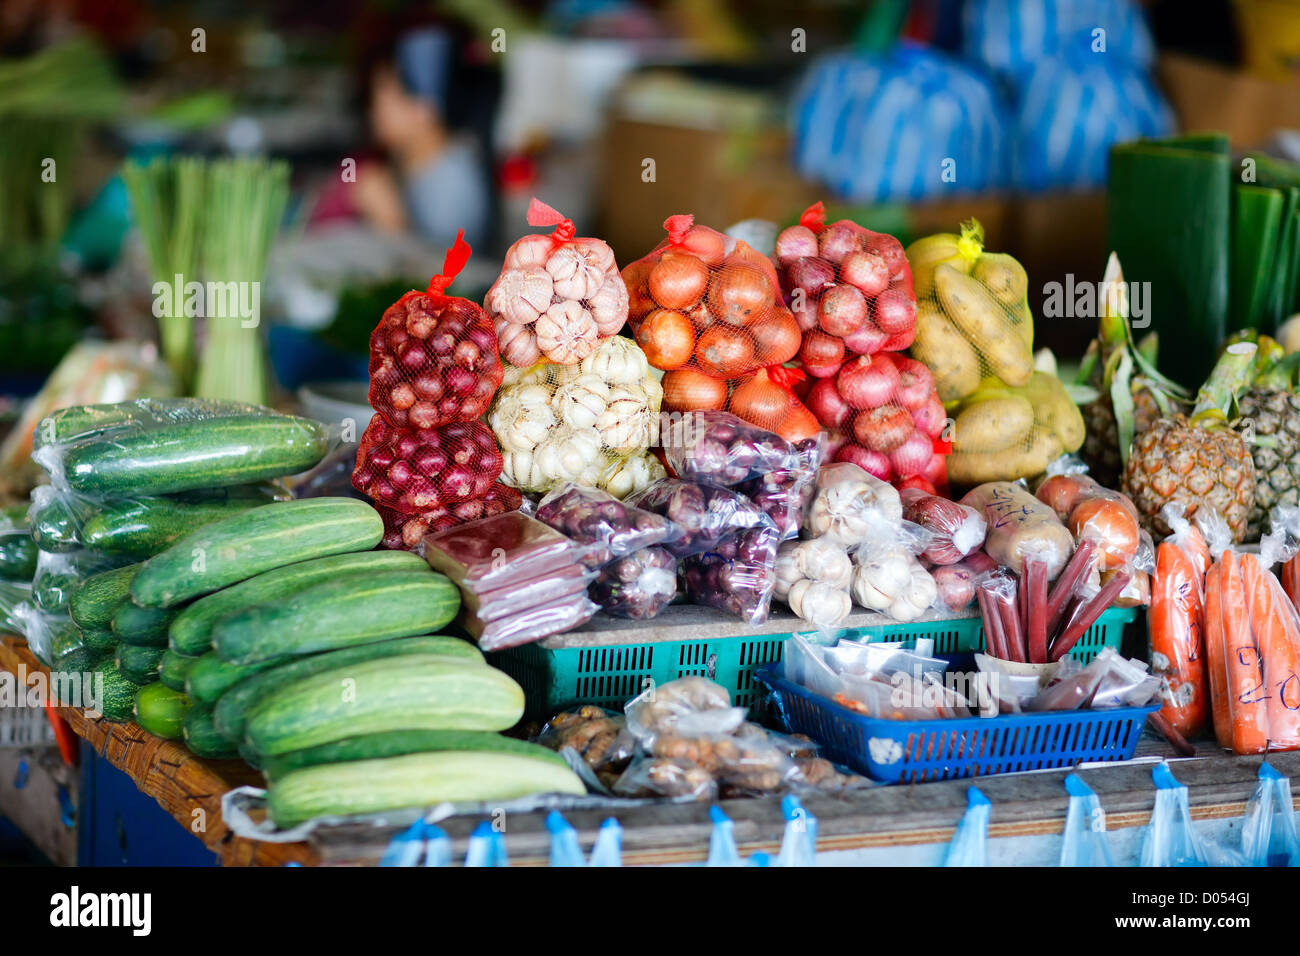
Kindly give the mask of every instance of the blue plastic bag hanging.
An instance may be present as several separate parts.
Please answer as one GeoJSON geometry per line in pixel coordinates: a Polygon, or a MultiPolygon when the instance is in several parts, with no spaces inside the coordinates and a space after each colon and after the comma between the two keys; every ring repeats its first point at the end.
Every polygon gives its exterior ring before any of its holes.
{"type": "Polygon", "coordinates": [[[1153,768],[1153,779],[1157,788],[1155,808],[1144,834],[1139,862],[1140,866],[1167,867],[1241,866],[1247,863],[1240,852],[1203,838],[1196,833],[1191,818],[1187,788],[1175,779],[1167,764],[1162,763],[1153,768]]]}
{"type": "Polygon", "coordinates": [[[1289,779],[1267,763],[1262,763],[1258,772],[1259,784],[1248,802],[1242,829],[1242,849],[1248,865],[1263,867],[1300,867],[1300,846],[1289,779]]]}
{"type": "Polygon", "coordinates": [[[584,867],[586,862],[578,841],[576,830],[557,810],[551,810],[545,820],[545,825],[551,836],[549,863],[550,867],[584,867]]]}
{"type": "Polygon", "coordinates": [[[781,847],[775,865],[781,867],[809,867],[815,865],[816,840],[818,823],[817,818],[804,808],[797,796],[788,795],[783,798],[781,806],[785,824],[781,847]]]}
{"type": "Polygon", "coordinates": [[[950,844],[944,865],[948,867],[987,867],[987,833],[992,803],[976,787],[970,787],[967,797],[967,808],[950,844]]]}
{"type": "Polygon", "coordinates": [[[1070,796],[1059,865],[1063,867],[1110,867],[1115,865],[1107,836],[1105,813],[1096,794],[1080,777],[1072,773],[1065,778],[1065,787],[1070,796]]]}
{"type": "Polygon", "coordinates": [[[709,853],[706,866],[713,867],[738,867],[743,865],[734,837],[734,824],[717,805],[710,807],[710,818],[713,823],[710,839],[709,853]]]}
{"type": "Polygon", "coordinates": [[[416,866],[437,867],[451,866],[451,841],[440,828],[419,818],[406,830],[396,835],[389,844],[379,863],[380,867],[412,867],[416,866]]]}
{"type": "Polygon", "coordinates": [[[495,829],[489,821],[482,821],[475,829],[471,835],[465,863],[465,867],[508,867],[508,858],[503,834],[495,829]]]}
{"type": "Polygon", "coordinates": [[[776,865],[781,865],[778,863],[774,863],[770,855],[761,851],[753,854],[749,861],[749,866],[760,867],[770,867],[776,865]]]}
{"type": "Polygon", "coordinates": [[[616,819],[610,818],[603,822],[598,834],[589,862],[590,867],[621,867],[621,844],[622,828],[616,819]]]}

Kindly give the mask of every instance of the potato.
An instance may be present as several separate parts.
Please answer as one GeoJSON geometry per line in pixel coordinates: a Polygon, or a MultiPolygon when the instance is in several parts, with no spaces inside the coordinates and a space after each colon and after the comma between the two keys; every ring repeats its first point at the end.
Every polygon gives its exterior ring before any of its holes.
{"type": "Polygon", "coordinates": [[[945,403],[962,398],[977,388],[980,382],[979,359],[973,347],[933,301],[923,300],[918,302],[915,339],[911,348],[912,356],[930,368],[934,376],[938,397],[945,403]]]}
{"type": "Polygon", "coordinates": [[[994,397],[966,405],[954,420],[954,448],[959,451],[993,452],[1023,446],[1034,424],[1035,410],[1028,399],[1007,393],[1004,397],[994,397]]]}
{"type": "MultiPolygon", "coordinates": [[[[918,300],[927,299],[932,295],[934,268],[941,263],[948,263],[968,275],[976,261],[962,254],[961,235],[949,233],[939,233],[915,241],[904,250],[912,274],[914,292],[918,300]]],[[[974,252],[980,247],[974,246],[974,252]]]]}
{"type": "Polygon", "coordinates": [[[1035,424],[1054,433],[1060,439],[1065,452],[1073,453],[1080,448],[1085,438],[1085,424],[1080,410],[1067,393],[1064,386],[1056,376],[1036,371],[1027,385],[1017,390],[1033,407],[1035,424]]]}
{"type": "Polygon", "coordinates": [[[1034,328],[1032,311],[1027,300],[1013,307],[1011,317],[1012,326],[1029,350],[1033,351],[1034,328]]]}
{"type": "Polygon", "coordinates": [[[956,451],[947,458],[947,472],[950,482],[956,485],[967,487],[991,481],[1013,481],[1022,477],[1032,477],[1042,473],[1050,462],[1063,452],[1062,442],[1055,434],[1036,426],[1031,432],[1028,445],[994,452],[970,452],[956,451]]]}
{"type": "Polygon", "coordinates": [[[972,277],[986,286],[992,295],[999,301],[1010,307],[1015,307],[1026,301],[1028,290],[1028,278],[1024,267],[1011,255],[1003,253],[984,253],[976,263],[971,273],[972,277]]]}
{"type": "Polygon", "coordinates": [[[935,288],[939,302],[947,316],[983,357],[990,372],[1010,386],[1021,386],[1028,382],[1033,371],[1032,352],[1012,326],[1007,307],[995,299],[981,283],[944,263],[935,268],[935,288]]]}

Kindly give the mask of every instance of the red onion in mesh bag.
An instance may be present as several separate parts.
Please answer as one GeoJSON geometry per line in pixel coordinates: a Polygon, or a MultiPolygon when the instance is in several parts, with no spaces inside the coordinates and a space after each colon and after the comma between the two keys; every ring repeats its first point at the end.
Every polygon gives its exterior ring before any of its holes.
{"type": "Polygon", "coordinates": [[[446,530],[477,519],[517,510],[522,503],[522,495],[516,490],[496,482],[481,499],[436,508],[421,514],[408,514],[380,505],[376,506],[384,524],[383,547],[394,550],[411,550],[417,547],[427,534],[446,530]]]}
{"type": "Polygon", "coordinates": [[[496,331],[479,306],[467,299],[446,295],[444,291],[463,267],[471,251],[460,234],[447,254],[441,274],[433,277],[426,292],[409,292],[387,309],[370,338],[370,403],[392,426],[430,429],[455,421],[476,419],[486,411],[504,373],[498,352],[496,331]]]}
{"type": "Polygon", "coordinates": [[[353,476],[353,486],[381,505],[411,514],[422,513],[482,498],[501,474],[503,459],[492,432],[480,421],[452,422],[435,429],[396,429],[377,414],[372,419],[361,440],[353,476]]]}

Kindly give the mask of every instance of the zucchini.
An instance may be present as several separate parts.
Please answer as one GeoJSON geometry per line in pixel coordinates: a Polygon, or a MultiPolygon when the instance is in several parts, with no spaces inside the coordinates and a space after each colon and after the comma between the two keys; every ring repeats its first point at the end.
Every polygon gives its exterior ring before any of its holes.
{"type": "Polygon", "coordinates": [[[71,406],[57,409],[38,423],[33,435],[33,445],[35,449],[101,434],[107,430],[129,426],[139,428],[144,426],[204,421],[233,415],[274,414],[269,409],[247,403],[218,399],[184,397],[180,398],[146,398],[114,403],[71,406]]]}
{"type": "Polygon", "coordinates": [[[159,647],[167,647],[170,624],[180,612],[179,608],[170,609],[141,607],[128,598],[117,606],[113,614],[111,625],[114,632],[123,643],[159,647]]]}
{"type": "Polygon", "coordinates": [[[106,659],[111,659],[103,652],[85,646],[81,646],[67,652],[55,659],[51,671],[57,673],[83,673],[91,671],[106,659]]]}
{"type": "Polygon", "coordinates": [[[69,613],[75,623],[84,628],[103,628],[111,626],[117,606],[128,600],[131,583],[142,566],[137,563],[124,567],[97,573],[85,579],[72,595],[69,601],[69,613]]]}
{"type": "Polygon", "coordinates": [[[428,566],[421,557],[405,551],[367,551],[332,556],[300,562],[266,572],[197,600],[180,612],[169,629],[169,646],[183,654],[203,654],[211,648],[211,629],[220,618],[249,606],[282,600],[310,586],[354,572],[381,572],[391,570],[418,570],[428,566]]]}
{"type": "Polygon", "coordinates": [[[305,678],[341,666],[413,653],[436,654],[458,658],[477,663],[483,663],[482,654],[475,646],[461,639],[447,636],[418,636],[374,643],[291,660],[240,682],[222,695],[215,707],[215,720],[219,731],[232,740],[243,740],[246,716],[255,706],[281,688],[290,686],[305,678]]]}
{"type": "Polygon", "coordinates": [[[111,630],[104,628],[80,628],[83,645],[91,650],[102,653],[107,652],[111,653],[116,649],[118,642],[117,635],[111,630]]]}
{"type": "Polygon", "coordinates": [[[98,703],[98,709],[105,719],[116,722],[130,721],[133,717],[135,698],[140,689],[138,685],[123,675],[113,659],[109,658],[94,667],[95,685],[100,686],[102,681],[102,689],[98,703]]]}
{"type": "Polygon", "coordinates": [[[442,751],[311,767],[288,774],[272,783],[267,794],[269,815],[278,827],[285,828],[321,816],[364,814],[406,808],[422,808],[445,802],[508,800],[536,793],[586,794],[585,787],[574,772],[547,759],[497,751],[442,751]]]}
{"type": "Polygon", "coordinates": [[[116,661],[121,675],[141,686],[159,680],[159,668],[165,649],[119,643],[116,652],[116,661]]]}
{"type": "Polygon", "coordinates": [[[566,761],[558,753],[538,744],[481,731],[401,730],[355,736],[305,749],[265,758],[262,769],[267,779],[275,779],[305,767],[398,756],[411,753],[445,751],[498,752],[518,754],[552,761],[567,767],[566,761]]]}
{"type": "Polygon", "coordinates": [[[215,759],[230,759],[238,756],[238,748],[218,732],[213,722],[213,707],[196,703],[185,714],[182,725],[184,741],[191,752],[200,757],[215,759]]]}
{"type": "Polygon", "coordinates": [[[159,680],[165,686],[177,691],[185,691],[187,675],[199,659],[178,654],[168,649],[164,653],[159,665],[159,680]]]}
{"type": "Polygon", "coordinates": [[[218,420],[198,420],[152,428],[115,430],[102,436],[75,442],[62,451],[62,479],[72,491],[94,496],[156,495],[210,487],[242,484],[299,473],[315,466],[328,451],[327,428],[321,423],[301,417],[272,414],[231,415],[218,420]]]}
{"type": "Polygon", "coordinates": [[[192,704],[184,692],[175,690],[160,683],[152,683],[140,690],[135,699],[134,708],[137,723],[148,732],[163,739],[173,740],[182,738],[182,720],[192,704]]]}
{"type": "Polygon", "coordinates": [[[217,623],[212,632],[213,646],[224,659],[239,663],[336,649],[380,640],[435,631],[453,620],[460,604],[459,592],[447,577],[427,568],[417,571],[365,575],[356,574],[312,586],[280,602],[261,604],[233,613],[217,623]]]}
{"type": "Polygon", "coordinates": [[[354,498],[323,497],[271,503],[225,518],[180,538],[166,550],[147,561],[131,586],[132,599],[142,606],[170,607],[287,564],[339,553],[371,550],[383,535],[383,521],[372,507],[354,498]]]}
{"type": "Polygon", "coordinates": [[[425,654],[409,654],[336,667],[280,688],[248,713],[246,738],[263,757],[290,752],[356,735],[403,729],[499,731],[511,727],[523,715],[524,695],[519,685],[504,673],[470,660],[425,654]]]}
{"type": "Polygon", "coordinates": [[[63,553],[74,551],[83,547],[80,531],[84,516],[73,506],[68,497],[55,493],[44,499],[46,503],[37,507],[31,521],[30,535],[40,549],[48,552],[63,553]]]}
{"type": "Polygon", "coordinates": [[[226,662],[214,651],[210,651],[196,659],[186,678],[186,691],[199,703],[214,705],[224,693],[247,677],[283,663],[285,659],[279,658],[243,665],[226,662]]]}
{"type": "Polygon", "coordinates": [[[116,554],[143,561],[164,550],[180,538],[218,520],[282,498],[268,485],[253,485],[215,491],[249,491],[243,494],[186,500],[187,496],[152,496],[106,503],[85,520],[80,537],[85,547],[109,554],[116,554]]]}
{"type": "Polygon", "coordinates": [[[8,529],[0,533],[0,579],[8,581],[23,582],[30,582],[35,574],[38,548],[28,529],[8,529]]]}

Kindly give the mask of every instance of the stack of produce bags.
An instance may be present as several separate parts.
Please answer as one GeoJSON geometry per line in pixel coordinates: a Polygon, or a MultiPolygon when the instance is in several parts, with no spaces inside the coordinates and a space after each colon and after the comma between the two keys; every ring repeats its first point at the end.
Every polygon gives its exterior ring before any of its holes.
{"type": "Polygon", "coordinates": [[[665,474],[647,449],[657,443],[662,390],[638,345],[617,335],[628,318],[628,291],[609,246],[600,239],[576,237],[573,222],[534,198],[527,213],[530,226],[556,226],[550,234],[525,235],[508,249],[503,270],[485,298],[486,313],[494,323],[508,370],[487,419],[504,454],[501,480],[508,486],[530,493],[544,493],[568,481],[609,491],[621,499],[665,474]]]}
{"type": "Polygon", "coordinates": [[[409,291],[385,312],[370,337],[370,405],[377,411],[362,437],[352,478],[354,487],[375,501],[386,525],[385,545],[391,548],[414,548],[425,533],[518,508],[522,498],[513,490],[496,482],[504,463],[492,432],[480,421],[504,376],[495,329],[480,307],[470,300],[447,295],[445,291],[468,260],[471,250],[460,236],[445,257],[442,273],[432,278],[426,292],[409,291]]]}
{"type": "Polygon", "coordinates": [[[917,329],[917,304],[910,269],[901,244],[893,236],[869,231],[846,219],[826,225],[821,202],[806,209],[798,224],[781,231],[775,243],[782,289],[802,334],[799,358],[803,371],[814,380],[804,398],[815,419],[832,434],[830,453],[835,460],[853,462],[884,481],[917,481],[930,493],[946,486],[943,435],[945,415],[929,368],[898,353],[912,345],[917,329]]]}
{"type": "Polygon", "coordinates": [[[423,552],[430,565],[448,576],[460,589],[464,600],[458,623],[474,638],[482,650],[493,651],[535,641],[552,634],[569,630],[589,620],[598,608],[586,595],[591,579],[592,548],[571,539],[541,521],[518,512],[508,512],[425,536],[423,552]]]}
{"type": "Polygon", "coordinates": [[[37,548],[31,607],[24,609],[23,629],[37,657],[51,667],[84,668],[116,650],[152,640],[153,626],[126,616],[118,622],[93,600],[76,601],[85,581],[105,572],[123,576],[179,539],[215,521],[289,496],[274,479],[310,469],[325,456],[330,441],[323,424],[240,403],[197,399],[142,399],[110,405],[73,406],[56,411],[37,425],[33,457],[51,481],[35,489],[27,524],[37,548]]]}
{"type": "Polygon", "coordinates": [[[1034,370],[1033,321],[1027,299],[1028,278],[1022,266],[1009,255],[984,252],[982,228],[973,220],[963,226],[961,234],[938,234],[918,240],[907,249],[918,301],[916,336],[910,352],[933,372],[938,395],[953,420],[952,437],[953,452],[947,459],[948,477],[954,484],[967,487],[990,481],[1011,480],[1041,474],[1061,453],[1077,451],[1084,439],[1082,415],[1054,374],[1034,370]]]}

